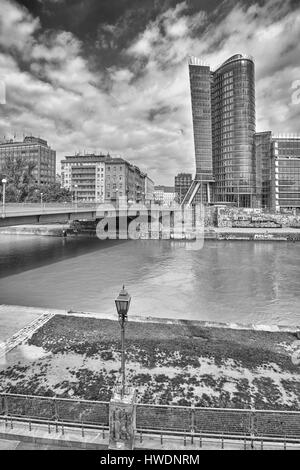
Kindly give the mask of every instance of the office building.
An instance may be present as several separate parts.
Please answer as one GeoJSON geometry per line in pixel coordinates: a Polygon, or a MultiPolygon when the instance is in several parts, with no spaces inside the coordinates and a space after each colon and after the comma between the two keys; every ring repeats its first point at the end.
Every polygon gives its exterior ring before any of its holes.
{"type": "Polygon", "coordinates": [[[106,203],[120,201],[145,202],[145,180],[147,175],[141,171],[138,167],[131,164],[127,161],[120,157],[114,158],[109,155],[102,155],[86,154],[84,155],[66,156],[61,163],[62,173],[62,186],[71,190],[74,194],[79,202],[89,202],[106,203]]]}
{"type": "Polygon", "coordinates": [[[266,132],[255,133],[255,145],[256,167],[256,178],[257,196],[260,200],[262,204],[260,204],[263,209],[271,209],[271,173],[272,151],[272,132],[266,132]]]}
{"type": "Polygon", "coordinates": [[[173,203],[174,205],[176,195],[175,194],[175,188],[173,187],[165,186],[159,185],[161,186],[155,186],[154,191],[154,202],[161,205],[170,207],[173,203]]]}
{"type": "Polygon", "coordinates": [[[121,158],[106,159],[105,198],[105,202],[114,202],[122,200],[126,202],[130,202],[145,203],[145,181],[146,175],[138,167],[133,165],[121,158]]]}
{"type": "Polygon", "coordinates": [[[182,203],[188,191],[191,186],[193,179],[192,174],[188,173],[179,173],[175,178],[175,186],[176,202],[180,204],[182,203]]]}
{"type": "Polygon", "coordinates": [[[153,201],[154,203],[154,186],[155,188],[154,181],[147,175],[146,174],[144,181],[145,186],[144,190],[145,196],[145,203],[147,204],[151,204],[153,201]]]}
{"type": "Polygon", "coordinates": [[[200,190],[202,201],[207,203],[211,202],[238,205],[242,207],[257,207],[258,203],[256,191],[256,167],[254,146],[255,122],[255,68],[253,58],[238,54],[230,58],[214,71],[207,65],[195,58],[191,58],[189,64],[192,107],[195,149],[196,173],[195,179],[183,202],[192,204],[200,190]]]}
{"type": "Polygon", "coordinates": [[[22,142],[11,140],[0,143],[0,172],[4,166],[6,158],[17,158],[19,157],[27,161],[34,162],[36,166],[33,171],[33,175],[35,179],[35,183],[39,185],[45,185],[55,183],[56,179],[56,152],[49,147],[47,141],[40,138],[30,136],[26,136],[22,142]]]}
{"type": "Polygon", "coordinates": [[[261,163],[257,166],[258,170],[257,180],[261,186],[262,202],[262,207],[273,211],[300,209],[300,136],[287,136],[281,135],[277,136],[269,132],[263,132],[255,134],[255,139],[256,159],[261,163]]]}
{"type": "Polygon", "coordinates": [[[73,192],[79,202],[104,202],[105,198],[105,161],[110,156],[89,154],[83,155],[78,154],[73,156],[66,156],[64,160],[61,163],[61,168],[62,186],[73,192]]]}

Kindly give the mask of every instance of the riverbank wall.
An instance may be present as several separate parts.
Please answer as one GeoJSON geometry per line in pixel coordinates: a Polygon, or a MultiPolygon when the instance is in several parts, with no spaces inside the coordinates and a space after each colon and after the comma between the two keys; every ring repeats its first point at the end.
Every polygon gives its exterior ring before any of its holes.
{"type": "Polygon", "coordinates": [[[33,225],[26,225],[12,226],[4,227],[0,228],[0,235],[16,235],[20,236],[24,235],[37,236],[60,237],[64,237],[66,232],[69,228],[69,224],[59,224],[39,225],[35,224],[33,225]]]}
{"type": "MultiPolygon", "coordinates": [[[[222,228],[211,227],[204,230],[204,239],[218,241],[249,241],[262,242],[266,241],[277,242],[300,242],[300,229],[294,228],[269,229],[239,228],[234,228],[230,227],[222,228]]],[[[64,225],[56,224],[54,225],[29,225],[0,228],[0,235],[22,236],[24,235],[54,237],[77,237],[96,238],[96,230],[89,230],[75,231],[71,230],[69,225],[64,225]]],[[[166,240],[194,242],[193,237],[186,235],[173,236],[172,233],[167,236],[163,233],[147,233],[141,232],[140,238],[146,240],[157,240],[161,239],[166,240]]]]}
{"type": "MultiPolygon", "coordinates": [[[[286,332],[300,335],[300,325],[294,325],[258,324],[243,324],[235,322],[227,323],[215,322],[196,320],[176,319],[172,318],[143,316],[141,315],[130,315],[130,321],[134,323],[155,324],[182,326],[188,324],[195,327],[225,329],[237,330],[262,331],[275,333],[286,332]]],[[[49,319],[55,315],[58,316],[68,316],[86,318],[92,318],[102,320],[107,320],[116,321],[116,315],[112,313],[96,312],[69,310],[63,310],[57,309],[32,307],[15,305],[8,305],[2,304],[0,306],[1,310],[0,321],[2,316],[6,313],[11,316],[14,315],[19,315],[21,316],[29,311],[36,314],[37,317],[45,314],[49,315],[49,319]]]]}

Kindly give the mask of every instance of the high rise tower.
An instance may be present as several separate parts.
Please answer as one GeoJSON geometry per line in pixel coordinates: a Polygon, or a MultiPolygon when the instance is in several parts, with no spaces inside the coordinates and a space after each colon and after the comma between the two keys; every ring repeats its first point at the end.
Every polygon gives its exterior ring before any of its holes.
{"type": "Polygon", "coordinates": [[[234,203],[242,207],[256,207],[256,183],[254,137],[256,129],[255,96],[255,70],[253,58],[239,54],[230,58],[213,73],[212,102],[212,131],[213,153],[213,164],[215,180],[215,202],[234,203]]]}
{"type": "Polygon", "coordinates": [[[189,61],[189,66],[191,97],[193,122],[196,168],[196,174],[195,179],[184,199],[183,204],[190,203],[197,197],[199,198],[199,192],[202,201],[206,202],[210,202],[211,198],[211,194],[210,185],[213,181],[213,168],[212,145],[212,118],[211,85],[211,69],[197,58],[191,57],[189,61]]]}
{"type": "Polygon", "coordinates": [[[257,207],[256,192],[254,137],[256,128],[255,121],[255,70],[253,58],[241,54],[237,54],[230,58],[213,73],[209,66],[194,58],[190,59],[189,64],[196,163],[196,175],[195,180],[184,200],[184,204],[190,203],[194,201],[201,186],[206,188],[200,192],[202,201],[206,194],[206,201],[210,202],[211,184],[214,180],[213,189],[213,202],[237,204],[242,207],[257,207]]]}

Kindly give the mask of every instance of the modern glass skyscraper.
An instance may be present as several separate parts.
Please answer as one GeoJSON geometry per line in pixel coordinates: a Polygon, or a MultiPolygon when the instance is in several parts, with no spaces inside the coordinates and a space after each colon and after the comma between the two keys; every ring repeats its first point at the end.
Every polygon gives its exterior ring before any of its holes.
{"type": "Polygon", "coordinates": [[[213,73],[212,100],[212,130],[213,152],[213,165],[215,180],[215,202],[234,203],[242,207],[256,207],[256,173],[254,143],[254,137],[256,129],[255,90],[255,68],[253,58],[239,54],[230,58],[213,73]]]}
{"type": "Polygon", "coordinates": [[[196,168],[196,174],[195,179],[192,184],[183,201],[183,204],[188,204],[194,201],[200,202],[210,202],[211,196],[210,185],[213,181],[212,139],[212,120],[211,97],[211,74],[210,67],[204,64],[197,58],[191,57],[189,61],[189,68],[191,95],[195,150],[196,168]]]}
{"type": "MultiPolygon", "coordinates": [[[[214,182],[214,202],[231,203],[243,207],[256,207],[258,204],[256,196],[256,167],[254,145],[254,138],[256,127],[255,98],[255,68],[253,58],[241,54],[237,54],[230,58],[215,71],[211,71],[210,67],[202,63],[198,59],[192,58],[189,63],[196,163],[196,176],[195,181],[214,182]]],[[[194,192],[190,190],[190,196],[195,198],[194,192]]]]}
{"type": "Polygon", "coordinates": [[[197,58],[190,58],[189,66],[191,93],[193,119],[194,137],[196,164],[196,180],[208,182],[213,180],[212,173],[213,173],[212,154],[212,120],[211,97],[211,72],[209,66],[203,65],[197,58]]]}

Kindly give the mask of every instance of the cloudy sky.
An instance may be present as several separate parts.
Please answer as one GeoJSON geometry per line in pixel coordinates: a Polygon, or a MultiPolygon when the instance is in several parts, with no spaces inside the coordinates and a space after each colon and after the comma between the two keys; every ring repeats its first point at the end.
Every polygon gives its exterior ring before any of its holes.
{"type": "Polygon", "coordinates": [[[205,0],[69,0],[0,0],[0,79],[6,83],[6,105],[0,105],[0,136],[21,138],[23,133],[43,136],[57,152],[59,161],[64,155],[85,150],[122,155],[148,172],[158,184],[172,184],[174,176],[179,171],[194,171],[194,156],[187,60],[188,55],[198,56],[215,67],[233,54],[241,52],[253,55],[256,61],[257,95],[257,130],[272,130],[283,133],[300,133],[300,105],[292,104],[292,83],[300,78],[300,2],[283,0],[229,1],[205,0]]]}

